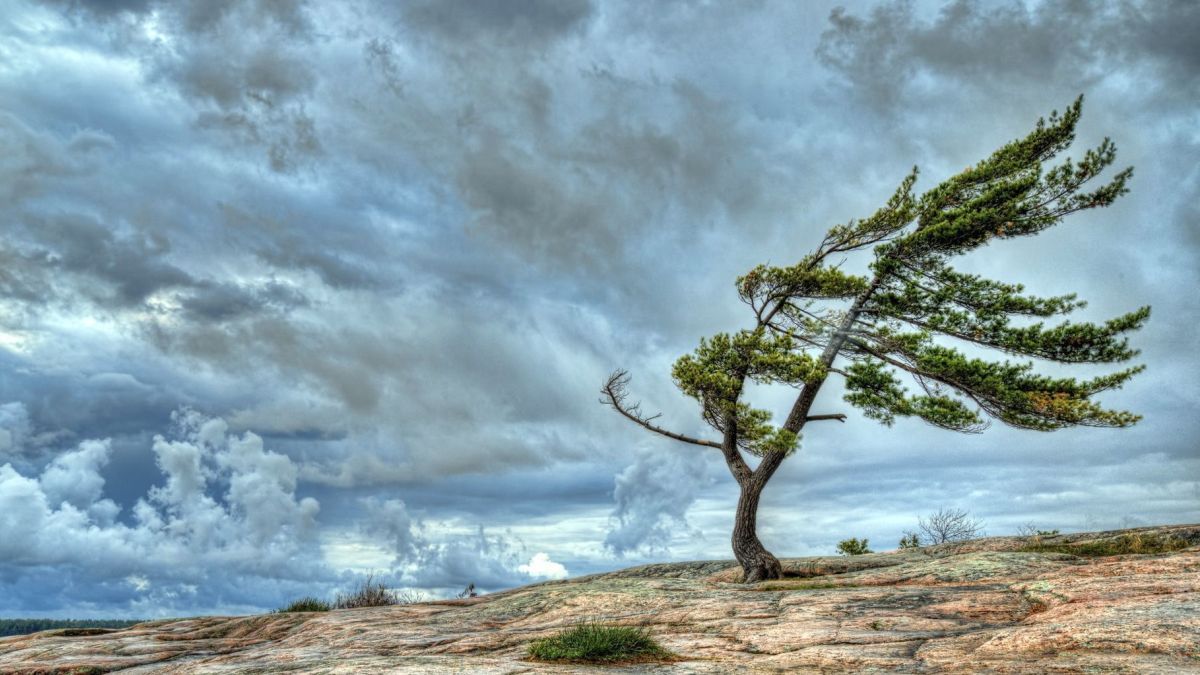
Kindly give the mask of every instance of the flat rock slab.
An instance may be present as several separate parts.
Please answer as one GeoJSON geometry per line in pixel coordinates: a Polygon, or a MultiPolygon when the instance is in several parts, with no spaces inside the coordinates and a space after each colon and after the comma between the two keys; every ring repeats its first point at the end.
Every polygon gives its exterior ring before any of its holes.
{"type": "Polygon", "coordinates": [[[1038,543],[1058,545],[1113,540],[1127,536],[1170,537],[1190,543],[1183,551],[1145,555],[1079,556],[1061,552],[1023,552],[1031,540],[1013,537],[846,558],[813,558],[784,560],[787,579],[752,585],[737,584],[738,569],[728,561],[652,565],[564,581],[539,584],[467,600],[325,612],[201,618],[140,624],[124,630],[62,630],[0,639],[0,672],[17,674],[168,673],[418,673],[777,672],[1200,673],[1200,525],[1057,536],[1038,543]],[[603,667],[525,661],[527,644],[583,620],[648,627],[661,643],[684,659],[673,663],[603,667]]]}

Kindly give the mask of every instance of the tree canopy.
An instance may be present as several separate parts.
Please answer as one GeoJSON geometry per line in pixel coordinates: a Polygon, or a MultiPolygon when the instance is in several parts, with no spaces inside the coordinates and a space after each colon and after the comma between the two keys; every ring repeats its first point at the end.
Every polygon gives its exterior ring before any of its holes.
{"type": "Polygon", "coordinates": [[[754,327],[701,339],[698,349],[676,360],[671,374],[680,390],[700,403],[703,420],[723,438],[720,442],[688,437],[660,427],[627,401],[628,374],[616,371],[603,388],[604,401],[646,428],[678,440],[721,449],[742,490],[760,490],[784,459],[798,447],[801,430],[809,420],[845,418],[841,413],[809,415],[819,389],[832,373],[845,378],[845,401],[886,426],[899,417],[915,417],[942,429],[972,433],[984,430],[992,419],[1017,428],[1047,431],[1073,426],[1126,427],[1141,419],[1134,413],[1102,407],[1093,397],[1120,386],[1144,368],[1138,365],[1083,379],[1047,373],[1044,364],[1109,364],[1127,361],[1137,355],[1126,337],[1149,319],[1148,306],[1100,323],[1053,320],[1086,306],[1073,294],[1045,297],[1027,294],[1022,286],[954,270],[951,260],[996,241],[1038,234],[1074,212],[1109,206],[1125,192],[1133,169],[1123,169],[1095,189],[1086,189],[1116,158],[1116,147],[1108,138],[1078,159],[1050,163],[1073,142],[1082,107],[1082,96],[1063,112],[1040,120],[1032,132],[921,195],[913,193],[919,172],[914,167],[881,209],[866,217],[832,227],[814,251],[790,267],[759,265],[736,280],[738,296],[753,311],[754,327]],[[782,383],[801,390],[783,424],[773,424],[772,412],[753,407],[742,399],[747,382],[782,383]],[[847,256],[857,251],[874,254],[865,275],[842,270],[847,256]],[[742,453],[764,458],[752,471],[742,453]]]}

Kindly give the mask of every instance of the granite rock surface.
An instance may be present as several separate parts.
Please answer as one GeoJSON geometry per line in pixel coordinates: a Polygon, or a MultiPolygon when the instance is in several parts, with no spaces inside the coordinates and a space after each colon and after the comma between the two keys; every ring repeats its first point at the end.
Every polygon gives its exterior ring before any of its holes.
{"type": "Polygon", "coordinates": [[[0,639],[0,672],[21,674],[164,673],[418,673],[777,672],[1200,673],[1200,524],[1027,539],[1001,536],[960,544],[858,556],[786,559],[786,579],[751,585],[738,584],[739,569],[729,561],[662,564],[524,587],[473,599],[327,612],[203,618],[146,623],[122,630],[64,630],[0,639]],[[671,663],[605,667],[534,663],[525,659],[526,644],[583,620],[644,626],[681,659],[671,663]],[[1170,540],[1180,551],[1098,556],[1095,544],[1170,540]]]}

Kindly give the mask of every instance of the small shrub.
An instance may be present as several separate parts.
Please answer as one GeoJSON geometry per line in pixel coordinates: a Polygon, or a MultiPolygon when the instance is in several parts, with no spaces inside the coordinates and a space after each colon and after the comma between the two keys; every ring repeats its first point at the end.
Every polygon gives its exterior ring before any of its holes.
{"type": "Polygon", "coordinates": [[[675,656],[655,641],[646,628],[627,626],[613,626],[590,622],[584,622],[553,636],[530,643],[528,650],[529,658],[542,661],[577,662],[601,662],[605,663],[668,660],[675,656]]]}
{"type": "Polygon", "coordinates": [[[329,611],[333,608],[329,603],[311,596],[298,599],[292,602],[287,606],[277,610],[276,613],[300,612],[324,612],[329,611]]]}
{"type": "Polygon", "coordinates": [[[977,538],[982,536],[982,522],[972,517],[969,512],[961,509],[942,508],[926,517],[918,517],[918,527],[922,534],[921,539],[925,544],[932,545],[953,542],[959,542],[977,538]]]}
{"type": "Polygon", "coordinates": [[[1018,535],[1026,537],[1040,537],[1057,536],[1061,531],[1057,529],[1049,530],[1038,529],[1033,523],[1029,523],[1018,528],[1018,535]]]}
{"type": "Polygon", "coordinates": [[[373,575],[369,575],[353,592],[347,595],[339,593],[334,603],[335,609],[349,609],[367,607],[389,606],[400,604],[396,595],[382,582],[374,582],[373,575]]]}
{"type": "Polygon", "coordinates": [[[906,531],[899,541],[898,545],[899,549],[915,549],[920,548],[920,543],[919,536],[914,532],[910,532],[906,531]]]}
{"type": "Polygon", "coordinates": [[[872,552],[868,547],[868,539],[865,538],[861,540],[854,538],[843,540],[837,545],[839,554],[849,556],[866,554],[872,552]]]}
{"type": "Polygon", "coordinates": [[[428,601],[429,597],[423,592],[417,590],[407,589],[409,590],[399,591],[394,590],[390,591],[398,604],[402,605],[422,603],[428,601]]]}

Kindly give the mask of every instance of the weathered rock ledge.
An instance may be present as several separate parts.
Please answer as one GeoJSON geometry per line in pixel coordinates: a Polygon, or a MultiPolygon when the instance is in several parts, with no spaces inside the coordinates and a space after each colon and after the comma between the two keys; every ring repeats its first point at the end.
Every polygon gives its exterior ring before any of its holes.
{"type": "Polygon", "coordinates": [[[842,558],[803,558],[784,561],[789,579],[751,586],[736,585],[737,571],[729,561],[664,564],[530,586],[469,600],[321,613],[202,618],[141,624],[125,630],[57,631],[0,639],[0,673],[310,673],[409,672],[419,673],[626,672],[816,672],[1167,673],[1200,672],[1200,524],[1069,535],[1043,539],[1047,543],[1103,541],[1130,536],[1169,536],[1189,542],[1185,550],[1153,555],[1078,556],[1051,552],[1020,552],[1030,540],[1014,537],[988,538],[962,545],[842,558]],[[648,626],[661,643],[687,660],[670,664],[604,668],[537,664],[523,660],[525,645],[584,618],[648,626]]]}

